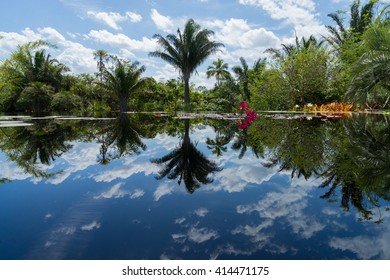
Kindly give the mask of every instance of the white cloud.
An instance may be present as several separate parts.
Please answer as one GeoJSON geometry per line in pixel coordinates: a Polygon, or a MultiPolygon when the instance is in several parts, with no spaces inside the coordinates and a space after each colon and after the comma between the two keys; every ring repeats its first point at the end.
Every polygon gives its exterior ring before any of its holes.
{"type": "Polygon", "coordinates": [[[91,223],[81,226],[81,230],[86,231],[90,231],[94,229],[98,229],[102,226],[101,225],[100,223],[96,221],[92,221],[91,223]]]}
{"type": "Polygon", "coordinates": [[[172,28],[176,27],[175,26],[171,18],[170,17],[161,15],[156,9],[152,9],[150,15],[152,20],[155,24],[157,28],[166,32],[171,32],[172,28]]]}
{"type": "Polygon", "coordinates": [[[70,68],[72,72],[76,73],[85,72],[92,72],[96,70],[96,63],[93,58],[93,54],[94,50],[84,46],[80,43],[68,40],[60,33],[55,29],[51,27],[46,27],[42,28],[38,28],[36,32],[28,28],[24,29],[21,33],[9,32],[11,33],[4,32],[0,32],[0,35],[4,37],[0,42],[0,56],[7,56],[12,52],[16,50],[18,45],[22,45],[32,41],[43,40],[47,41],[58,46],[58,50],[49,50],[49,53],[54,57],[53,53],[57,53],[56,58],[70,68]]]}
{"type": "Polygon", "coordinates": [[[116,30],[121,30],[119,23],[122,22],[126,21],[130,21],[134,23],[140,22],[142,20],[142,16],[133,12],[131,12],[127,11],[124,16],[118,13],[112,12],[106,13],[108,12],[101,12],[89,11],[88,10],[87,15],[95,18],[100,21],[104,22],[107,25],[116,30]]]}
{"type": "Polygon", "coordinates": [[[174,186],[165,184],[160,184],[153,194],[155,202],[156,201],[157,201],[162,197],[171,194],[173,192],[174,186]]]}
{"type": "Polygon", "coordinates": [[[246,20],[242,19],[231,18],[231,19],[223,21],[219,20],[209,21],[205,21],[204,25],[214,29],[218,28],[215,34],[216,40],[221,42],[226,45],[234,47],[243,48],[265,48],[272,47],[277,45],[281,42],[273,32],[269,31],[262,27],[260,28],[254,28],[249,25],[246,20]]]}
{"type": "Polygon", "coordinates": [[[154,39],[150,39],[146,37],[143,37],[142,40],[135,40],[130,38],[122,33],[114,34],[106,30],[92,30],[88,33],[88,37],[100,43],[108,44],[110,46],[118,48],[122,50],[139,51],[148,52],[156,50],[156,42],[154,39]]]}
{"type": "Polygon", "coordinates": [[[318,14],[316,11],[316,5],[314,1],[310,0],[239,0],[239,3],[243,5],[251,5],[260,7],[270,15],[272,19],[284,21],[289,24],[292,24],[298,36],[302,36],[319,35],[326,31],[325,27],[321,24],[317,18],[318,14]]]}

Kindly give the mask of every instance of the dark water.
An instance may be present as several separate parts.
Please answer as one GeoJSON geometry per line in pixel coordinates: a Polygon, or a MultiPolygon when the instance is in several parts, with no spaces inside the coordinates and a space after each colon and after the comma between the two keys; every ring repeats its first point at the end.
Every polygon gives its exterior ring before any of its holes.
{"type": "Polygon", "coordinates": [[[262,116],[246,130],[240,130],[236,124],[237,120],[187,120],[147,115],[123,115],[111,120],[52,119],[42,120],[25,120],[31,126],[0,120],[0,255],[0,259],[390,259],[390,118],[383,116],[360,116],[325,121],[317,118],[275,119],[262,116]]]}

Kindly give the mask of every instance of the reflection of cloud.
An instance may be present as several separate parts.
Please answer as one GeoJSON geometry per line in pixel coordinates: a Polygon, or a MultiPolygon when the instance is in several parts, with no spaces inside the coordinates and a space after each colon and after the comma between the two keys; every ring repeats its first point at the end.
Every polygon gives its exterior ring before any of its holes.
{"type": "Polygon", "coordinates": [[[10,180],[10,181],[17,180],[24,180],[30,177],[32,177],[31,175],[24,171],[13,162],[9,161],[5,159],[0,161],[1,171],[0,178],[6,178],[10,180]]]}
{"type": "Polygon", "coordinates": [[[130,194],[130,199],[134,199],[142,197],[145,193],[143,190],[139,189],[136,189],[133,191],[134,192],[130,194]]]}
{"type": "Polygon", "coordinates": [[[390,213],[386,212],[382,214],[381,218],[383,218],[383,224],[381,225],[371,224],[371,222],[367,222],[367,231],[371,235],[367,236],[362,235],[353,237],[334,237],[330,240],[329,245],[330,247],[344,251],[349,251],[355,254],[357,258],[364,259],[383,259],[390,260],[390,213]]]}
{"type": "Polygon", "coordinates": [[[175,224],[181,224],[186,221],[186,218],[184,217],[180,218],[179,218],[175,220],[175,224]]]}
{"type": "Polygon", "coordinates": [[[265,195],[265,197],[255,204],[243,205],[238,205],[236,209],[239,214],[257,212],[261,218],[273,220],[280,219],[286,219],[296,234],[303,238],[310,238],[317,232],[322,230],[326,227],[322,224],[321,224],[313,217],[309,217],[304,213],[304,209],[308,207],[308,198],[310,191],[315,187],[315,182],[303,182],[300,180],[295,180],[290,186],[283,189],[279,192],[270,192],[265,195]],[[294,184],[297,187],[293,187],[294,184]]]}
{"type": "Polygon", "coordinates": [[[103,172],[93,177],[96,182],[111,182],[117,179],[126,179],[137,173],[144,173],[146,176],[158,172],[158,166],[149,162],[150,161],[142,162],[135,162],[139,158],[131,157],[123,159],[122,164],[109,170],[103,172]]]}
{"type": "Polygon", "coordinates": [[[261,160],[255,157],[247,157],[245,161],[238,159],[236,155],[232,154],[230,156],[226,156],[221,160],[224,161],[229,162],[229,166],[224,166],[222,171],[217,173],[215,176],[215,181],[218,182],[208,189],[216,191],[223,190],[230,193],[235,192],[240,192],[250,185],[254,184],[259,185],[270,180],[277,172],[277,168],[267,168],[262,166],[261,160]]]}
{"type": "Polygon", "coordinates": [[[186,232],[188,233],[182,233],[172,234],[172,237],[176,243],[183,243],[187,240],[197,243],[202,243],[212,239],[216,240],[219,236],[217,231],[203,227],[204,228],[197,228],[193,226],[186,232]]]}
{"type": "Polygon", "coordinates": [[[158,187],[153,194],[155,202],[156,201],[157,201],[162,197],[166,195],[167,195],[171,194],[174,188],[173,186],[170,186],[166,184],[162,184],[158,186],[158,187]]]}
{"type": "Polygon", "coordinates": [[[107,191],[100,194],[100,195],[93,197],[96,199],[103,199],[118,198],[122,198],[126,196],[130,196],[130,199],[134,199],[142,197],[145,193],[144,191],[140,189],[136,189],[132,191],[124,190],[120,188],[124,185],[123,181],[122,183],[118,183],[116,184],[107,191]]]}
{"type": "Polygon", "coordinates": [[[268,220],[256,226],[252,226],[248,225],[243,226],[241,225],[233,230],[231,234],[243,234],[247,236],[253,237],[252,241],[257,242],[262,241],[266,241],[269,237],[267,234],[260,232],[264,229],[269,227],[273,225],[273,221],[272,220],[268,220]]]}
{"type": "Polygon", "coordinates": [[[49,213],[45,215],[44,218],[46,220],[50,219],[54,216],[50,213],[49,213]]]}
{"type": "Polygon", "coordinates": [[[191,227],[187,234],[187,235],[189,239],[190,240],[197,243],[202,243],[211,239],[216,239],[219,237],[217,232],[213,230],[205,228],[205,227],[199,229],[197,228],[191,227]]]}
{"type": "Polygon", "coordinates": [[[56,232],[65,234],[66,235],[73,235],[76,231],[76,227],[74,226],[62,226],[64,227],[60,227],[57,231],[56,229],[56,232]]]}
{"type": "Polygon", "coordinates": [[[86,231],[90,231],[94,229],[99,229],[101,225],[101,224],[96,221],[94,221],[90,223],[85,225],[81,226],[81,230],[86,231]]]}
{"type": "Polygon", "coordinates": [[[97,164],[96,158],[99,153],[99,145],[90,143],[74,143],[72,150],[67,152],[62,155],[61,159],[64,160],[69,167],[64,170],[58,175],[53,178],[48,179],[47,182],[53,184],[59,184],[63,182],[73,173],[87,169],[89,167],[97,164]]]}
{"type": "Polygon", "coordinates": [[[207,215],[208,214],[208,210],[205,208],[200,208],[196,210],[195,209],[195,214],[200,217],[203,217],[207,215]]]}

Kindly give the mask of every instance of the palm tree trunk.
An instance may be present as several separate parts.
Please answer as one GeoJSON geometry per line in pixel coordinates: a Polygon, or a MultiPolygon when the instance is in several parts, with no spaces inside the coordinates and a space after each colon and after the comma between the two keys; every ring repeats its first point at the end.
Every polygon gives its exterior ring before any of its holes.
{"type": "Polygon", "coordinates": [[[185,88],[184,93],[185,111],[188,112],[190,111],[190,93],[189,80],[190,76],[188,75],[183,75],[184,83],[185,88]]]}
{"type": "Polygon", "coordinates": [[[120,97],[120,112],[127,112],[128,110],[128,96],[124,95],[123,95],[121,96],[120,97]]]}

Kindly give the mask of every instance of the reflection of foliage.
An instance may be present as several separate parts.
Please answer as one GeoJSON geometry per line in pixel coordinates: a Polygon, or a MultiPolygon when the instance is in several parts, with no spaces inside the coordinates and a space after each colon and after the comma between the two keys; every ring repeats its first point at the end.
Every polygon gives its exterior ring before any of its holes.
{"type": "Polygon", "coordinates": [[[0,148],[7,155],[9,159],[15,163],[26,172],[37,177],[47,178],[55,175],[42,170],[39,164],[50,165],[56,158],[61,156],[65,152],[73,147],[65,142],[70,135],[72,128],[60,125],[54,121],[42,121],[35,122],[33,126],[23,127],[17,127],[6,129],[2,127],[1,132],[0,148]]]}
{"type": "Polygon", "coordinates": [[[339,140],[332,139],[339,142],[334,144],[337,148],[333,161],[323,173],[321,174],[325,179],[321,187],[331,186],[323,198],[329,198],[334,195],[337,188],[341,186],[342,197],[341,206],[348,210],[350,204],[356,207],[362,214],[364,219],[372,219],[372,207],[380,207],[379,198],[390,200],[390,130],[389,119],[384,116],[382,120],[373,117],[371,118],[360,117],[346,120],[344,125],[345,131],[344,140],[340,146],[339,140]]]}
{"type": "Polygon", "coordinates": [[[179,177],[178,183],[180,186],[182,179],[189,193],[192,193],[199,188],[201,184],[207,184],[213,181],[209,176],[209,174],[214,173],[221,170],[216,163],[209,160],[199,151],[191,141],[189,135],[190,122],[188,118],[184,121],[185,125],[185,133],[181,145],[168,154],[160,158],[151,160],[151,162],[159,164],[166,164],[158,173],[157,179],[161,179],[167,176],[168,179],[175,179],[179,177]]]}
{"type": "MultiPolygon", "coordinates": [[[[340,190],[341,196],[341,207],[348,211],[352,205],[361,213],[363,219],[372,219],[374,206],[380,208],[381,200],[390,200],[390,121],[388,117],[362,116],[353,118],[323,122],[318,119],[281,120],[263,119],[250,128],[246,137],[246,145],[254,150],[263,152],[261,153],[269,163],[263,164],[267,167],[278,167],[279,171],[290,171],[292,176],[303,177],[307,180],[315,176],[323,179],[320,188],[329,188],[322,197],[332,202],[337,196],[337,191],[340,190]]],[[[380,218],[377,222],[381,222],[380,218]]]]}
{"type": "Polygon", "coordinates": [[[142,133],[140,128],[141,126],[137,120],[131,119],[129,115],[122,112],[116,119],[115,121],[111,121],[106,124],[103,129],[98,141],[101,143],[100,154],[98,159],[99,163],[104,164],[108,164],[111,160],[119,158],[125,155],[139,152],[139,148],[145,151],[146,147],[141,139],[142,133]]]}

